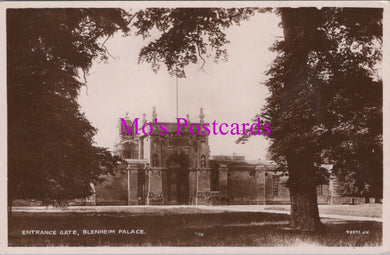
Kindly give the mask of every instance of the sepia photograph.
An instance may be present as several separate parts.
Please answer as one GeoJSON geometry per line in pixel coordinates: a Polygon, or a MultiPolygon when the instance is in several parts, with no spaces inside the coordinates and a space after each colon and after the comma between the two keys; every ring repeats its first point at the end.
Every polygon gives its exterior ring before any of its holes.
{"type": "Polygon", "coordinates": [[[18,247],[24,252],[72,252],[74,247],[85,248],[82,252],[101,251],[150,253],[161,252],[160,247],[169,252],[195,253],[218,252],[260,253],[277,251],[306,253],[328,248],[335,252],[390,251],[385,239],[386,181],[384,158],[385,119],[388,108],[388,89],[384,89],[383,81],[388,81],[385,53],[388,6],[385,2],[248,2],[164,2],[132,1],[102,2],[5,2],[1,4],[4,59],[2,97],[2,177],[4,236],[2,252],[15,252],[18,247]]]}

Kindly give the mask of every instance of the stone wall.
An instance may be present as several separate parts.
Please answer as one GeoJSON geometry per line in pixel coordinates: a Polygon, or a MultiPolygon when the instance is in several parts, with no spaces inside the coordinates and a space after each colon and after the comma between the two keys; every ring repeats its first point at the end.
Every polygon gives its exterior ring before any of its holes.
{"type": "Polygon", "coordinates": [[[233,168],[229,168],[228,175],[228,190],[229,204],[264,204],[264,188],[260,187],[264,185],[264,179],[261,172],[256,170],[255,168],[242,168],[237,167],[233,168]]]}

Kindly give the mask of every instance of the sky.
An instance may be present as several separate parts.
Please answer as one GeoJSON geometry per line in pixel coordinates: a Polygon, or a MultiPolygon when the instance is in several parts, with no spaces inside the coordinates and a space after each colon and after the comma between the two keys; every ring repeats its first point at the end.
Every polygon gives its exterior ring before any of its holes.
{"type": "MultiPolygon", "coordinates": [[[[206,122],[247,123],[257,114],[264,105],[268,91],[264,84],[267,78],[265,74],[276,55],[269,49],[276,40],[282,38],[282,30],[278,25],[281,19],[273,13],[259,14],[237,26],[230,27],[225,31],[230,42],[226,47],[228,54],[228,62],[214,63],[211,58],[206,58],[206,63],[203,71],[199,71],[201,63],[189,66],[185,69],[187,77],[179,80],[179,117],[185,118],[188,113],[192,122],[199,122],[199,108],[203,107],[206,122]]],[[[95,139],[96,145],[112,149],[119,136],[118,121],[129,112],[130,119],[141,118],[145,112],[147,120],[151,122],[152,108],[156,107],[159,122],[176,122],[176,79],[170,76],[164,67],[157,73],[153,72],[149,63],[138,64],[138,55],[142,47],[146,46],[149,41],[159,37],[155,32],[150,39],[145,40],[141,37],[133,36],[124,37],[120,34],[116,34],[107,41],[105,45],[112,56],[106,63],[95,61],[87,77],[87,87],[83,87],[78,100],[82,110],[93,126],[98,129],[95,139]]],[[[209,139],[211,155],[243,155],[250,160],[265,159],[269,142],[264,136],[253,137],[245,144],[236,144],[237,135],[214,135],[210,134],[209,139]]]]}

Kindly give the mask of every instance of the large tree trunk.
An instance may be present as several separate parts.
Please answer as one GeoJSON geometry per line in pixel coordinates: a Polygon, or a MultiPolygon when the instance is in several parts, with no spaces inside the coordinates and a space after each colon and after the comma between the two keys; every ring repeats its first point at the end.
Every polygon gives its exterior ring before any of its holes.
{"type": "MultiPolygon", "coordinates": [[[[285,108],[291,107],[292,100],[298,96],[299,91],[304,90],[308,75],[307,70],[307,64],[308,54],[317,46],[316,39],[316,29],[320,21],[319,10],[315,8],[281,8],[280,11],[284,33],[284,38],[288,59],[286,63],[286,68],[291,71],[286,78],[286,96],[282,107],[285,108]]],[[[314,153],[304,141],[297,140],[297,145],[305,149],[291,148],[287,160],[289,176],[288,185],[290,190],[291,208],[291,227],[304,230],[317,230],[323,227],[319,217],[318,207],[316,193],[316,186],[314,160],[314,153]]]]}
{"type": "Polygon", "coordinates": [[[315,231],[320,230],[324,227],[320,220],[317,200],[316,187],[317,185],[315,175],[315,170],[312,156],[314,155],[307,151],[302,155],[289,155],[288,161],[289,165],[289,176],[288,185],[290,192],[290,200],[291,204],[290,215],[290,226],[297,229],[315,231]]]}
{"type": "Polygon", "coordinates": [[[298,190],[290,189],[291,208],[290,215],[290,227],[305,230],[320,230],[323,226],[320,220],[319,215],[316,193],[316,188],[314,187],[309,190],[298,190]]]}
{"type": "Polygon", "coordinates": [[[287,184],[290,191],[290,200],[291,204],[290,215],[290,226],[295,229],[314,231],[321,230],[323,226],[320,220],[317,199],[316,189],[317,183],[314,162],[314,154],[310,148],[306,148],[300,153],[290,153],[287,158],[289,174],[289,178],[287,184]]]}

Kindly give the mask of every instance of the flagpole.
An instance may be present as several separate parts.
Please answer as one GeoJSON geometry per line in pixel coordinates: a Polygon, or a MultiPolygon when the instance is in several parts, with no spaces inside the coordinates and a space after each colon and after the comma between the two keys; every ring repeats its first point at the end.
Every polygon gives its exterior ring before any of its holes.
{"type": "Polygon", "coordinates": [[[178,118],[178,78],[176,75],[176,118],[178,118]]]}

